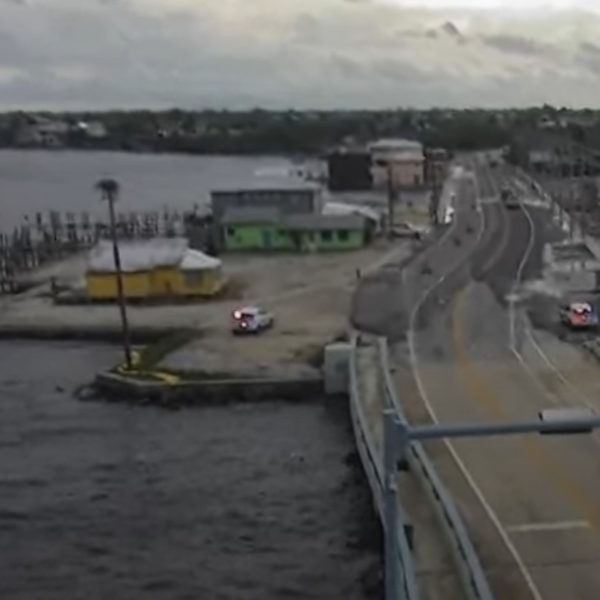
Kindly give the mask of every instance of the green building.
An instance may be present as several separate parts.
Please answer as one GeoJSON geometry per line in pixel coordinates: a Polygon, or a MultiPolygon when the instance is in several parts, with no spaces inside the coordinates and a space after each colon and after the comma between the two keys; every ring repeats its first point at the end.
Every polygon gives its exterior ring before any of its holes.
{"type": "Polygon", "coordinates": [[[358,249],[365,245],[367,237],[366,220],[360,215],[331,215],[309,214],[282,215],[274,208],[236,208],[227,210],[221,220],[223,231],[224,249],[230,251],[338,251],[358,249]]]}

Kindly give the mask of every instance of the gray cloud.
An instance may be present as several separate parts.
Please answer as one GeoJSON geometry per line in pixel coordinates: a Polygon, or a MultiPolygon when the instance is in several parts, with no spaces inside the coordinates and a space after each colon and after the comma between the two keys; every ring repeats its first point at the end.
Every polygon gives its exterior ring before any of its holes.
{"type": "MultiPolygon", "coordinates": [[[[575,56],[545,42],[537,29],[522,26],[517,36],[512,22],[497,16],[494,20],[458,18],[455,13],[395,9],[378,1],[286,0],[285,6],[276,0],[239,1],[239,11],[231,11],[232,3],[195,2],[187,0],[29,0],[24,4],[0,0],[0,107],[39,107],[192,106],[222,105],[232,107],[254,106],[383,107],[407,103],[415,105],[502,103],[538,98],[540,88],[550,102],[564,95],[557,72],[569,73],[569,93],[592,98],[600,93],[600,83],[589,82],[589,74],[599,72],[600,47],[584,40],[575,56]],[[540,73],[537,81],[530,73],[540,73]]],[[[595,40],[594,29],[585,39],[595,40]]]]}
{"type": "Polygon", "coordinates": [[[452,21],[447,21],[442,25],[440,29],[452,37],[460,38],[462,35],[460,31],[456,25],[452,21]]]}
{"type": "Polygon", "coordinates": [[[582,52],[586,54],[599,55],[600,55],[600,48],[598,45],[588,42],[582,42],[579,47],[582,52]]]}
{"type": "Polygon", "coordinates": [[[589,42],[584,42],[579,45],[579,51],[577,55],[577,62],[589,72],[596,76],[600,74],[600,46],[589,42]]]}
{"type": "Polygon", "coordinates": [[[319,22],[317,18],[309,14],[304,13],[297,16],[294,22],[294,36],[293,41],[298,43],[309,44],[318,43],[321,39],[321,30],[319,22]]]}
{"type": "Polygon", "coordinates": [[[345,77],[355,77],[365,75],[365,71],[359,62],[350,58],[334,53],[331,58],[333,66],[338,72],[340,74],[345,77]]]}
{"type": "Polygon", "coordinates": [[[488,45],[503,52],[520,55],[532,56],[537,55],[542,55],[547,53],[552,49],[550,45],[540,43],[534,40],[514,35],[506,34],[497,34],[482,37],[483,42],[488,45]]]}

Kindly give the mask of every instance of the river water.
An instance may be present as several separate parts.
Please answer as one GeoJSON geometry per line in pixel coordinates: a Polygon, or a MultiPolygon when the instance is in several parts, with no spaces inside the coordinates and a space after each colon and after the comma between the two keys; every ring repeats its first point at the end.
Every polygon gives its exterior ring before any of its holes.
{"type": "Polygon", "coordinates": [[[303,404],[267,403],[169,411],[160,409],[74,400],[70,394],[79,384],[89,381],[96,370],[114,364],[119,355],[115,347],[64,343],[0,342],[0,599],[5,600],[128,600],[142,598],[177,600],[284,600],[289,598],[362,600],[379,597],[379,529],[371,507],[367,486],[356,460],[347,411],[343,403],[308,402],[303,404]]]}

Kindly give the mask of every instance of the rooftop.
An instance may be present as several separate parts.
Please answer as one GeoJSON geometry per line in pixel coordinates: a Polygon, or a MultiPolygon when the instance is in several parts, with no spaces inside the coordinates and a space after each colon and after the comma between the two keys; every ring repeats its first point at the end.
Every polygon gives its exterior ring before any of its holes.
{"type": "Polygon", "coordinates": [[[289,215],[284,218],[282,224],[286,229],[300,231],[318,231],[335,229],[338,230],[363,230],[365,223],[365,218],[359,215],[352,214],[342,215],[325,215],[300,214],[296,215],[289,215]]]}
{"type": "MultiPolygon", "coordinates": [[[[187,240],[183,238],[157,238],[157,239],[133,241],[121,241],[119,245],[122,271],[128,273],[148,271],[157,267],[168,267],[177,266],[185,270],[198,270],[214,268],[220,265],[221,261],[196,250],[189,249],[187,240]]],[[[114,259],[111,241],[101,241],[89,252],[87,266],[88,272],[105,273],[115,273],[114,259]]]]}
{"type": "Polygon", "coordinates": [[[274,223],[278,222],[280,218],[280,213],[277,208],[269,207],[233,207],[226,210],[220,222],[225,225],[236,224],[274,223]]]}
{"type": "Polygon", "coordinates": [[[275,179],[256,178],[250,180],[242,185],[231,187],[222,187],[212,190],[211,195],[217,195],[227,193],[259,192],[296,191],[309,191],[316,192],[320,190],[321,186],[315,183],[291,178],[282,177],[275,179]]]}
{"type": "Polygon", "coordinates": [[[400,138],[395,138],[393,139],[381,139],[369,144],[369,150],[371,151],[375,150],[404,151],[422,151],[423,147],[421,143],[415,140],[411,140],[400,138]]]}
{"type": "Polygon", "coordinates": [[[288,230],[309,230],[313,231],[335,229],[362,230],[364,226],[366,217],[360,214],[356,214],[360,209],[354,210],[349,206],[341,210],[339,205],[328,211],[328,214],[305,214],[283,215],[275,208],[246,207],[230,209],[226,211],[222,220],[222,225],[262,224],[269,223],[288,230]]]}

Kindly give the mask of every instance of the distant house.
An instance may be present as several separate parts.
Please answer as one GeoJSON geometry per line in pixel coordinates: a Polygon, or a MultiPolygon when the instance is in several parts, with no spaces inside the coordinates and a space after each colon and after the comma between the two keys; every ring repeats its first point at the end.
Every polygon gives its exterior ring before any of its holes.
{"type": "Polygon", "coordinates": [[[51,119],[37,115],[28,115],[21,120],[16,135],[16,140],[17,144],[27,146],[31,145],[35,146],[58,147],[63,145],[65,137],[68,133],[70,128],[69,124],[60,120],[51,119]]]}
{"type": "Polygon", "coordinates": [[[226,210],[220,221],[222,228],[222,236],[224,249],[229,251],[246,250],[294,250],[294,245],[286,232],[280,230],[279,226],[281,218],[280,213],[276,208],[268,207],[233,207],[226,210]]]}
{"type": "Polygon", "coordinates": [[[225,212],[231,209],[248,207],[257,208],[273,208],[284,214],[321,213],[321,187],[316,184],[282,180],[271,186],[261,181],[242,188],[211,191],[211,204],[213,216],[216,222],[220,222],[225,212]]]}
{"type": "Polygon", "coordinates": [[[231,208],[221,218],[225,250],[233,251],[337,251],[359,249],[366,243],[368,230],[365,217],[357,215],[284,214],[274,208],[231,208]]]}
{"type": "Polygon", "coordinates": [[[425,160],[422,144],[418,141],[402,139],[383,139],[369,145],[372,163],[371,169],[374,187],[379,188],[387,186],[391,180],[392,185],[397,188],[411,188],[423,186],[425,178],[424,166],[425,160]]]}
{"type": "Polygon", "coordinates": [[[98,121],[80,121],[77,125],[77,129],[85,134],[88,138],[99,139],[105,138],[108,134],[105,126],[102,122],[98,121]]]}
{"type": "MultiPolygon", "coordinates": [[[[186,239],[171,238],[120,243],[120,251],[123,274],[124,293],[128,299],[143,300],[159,298],[176,298],[213,296],[221,290],[224,284],[221,268],[221,261],[196,250],[189,249],[186,239]]],[[[90,251],[86,272],[86,285],[87,295],[90,300],[115,300],[117,296],[117,283],[111,243],[103,241],[90,251]]]]}
{"type": "Polygon", "coordinates": [[[530,150],[528,154],[528,164],[535,172],[544,172],[549,171],[552,167],[558,163],[559,159],[553,150],[545,150],[540,149],[536,150],[530,150]]]}
{"type": "Polygon", "coordinates": [[[549,115],[543,114],[537,121],[537,128],[543,130],[549,129],[553,129],[558,128],[559,124],[555,118],[549,115]]]}

